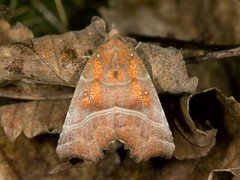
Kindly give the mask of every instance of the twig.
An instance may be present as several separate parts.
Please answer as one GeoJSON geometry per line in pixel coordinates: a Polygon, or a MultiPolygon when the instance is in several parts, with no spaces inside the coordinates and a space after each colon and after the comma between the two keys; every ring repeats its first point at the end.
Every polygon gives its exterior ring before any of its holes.
{"type": "Polygon", "coordinates": [[[206,54],[201,56],[195,57],[191,57],[186,59],[186,62],[189,63],[196,63],[196,62],[212,60],[228,58],[232,57],[236,57],[239,56],[240,58],[240,45],[239,47],[225,50],[213,52],[206,53],[206,54]]]}
{"type": "Polygon", "coordinates": [[[130,34],[129,36],[134,38],[138,41],[146,42],[150,42],[159,44],[163,47],[166,47],[173,46],[179,49],[183,48],[201,50],[214,51],[218,51],[235,48],[239,46],[240,45],[217,45],[207,44],[202,42],[198,42],[181,40],[171,39],[172,38],[156,37],[144,36],[140,35],[130,34]]]}
{"type": "Polygon", "coordinates": [[[166,47],[173,46],[177,48],[182,48],[196,50],[203,50],[209,53],[207,53],[201,56],[197,56],[186,58],[185,59],[187,63],[195,63],[203,61],[220,59],[232,57],[240,56],[240,45],[215,45],[207,44],[200,42],[189,41],[172,39],[168,38],[157,37],[153,37],[138,35],[131,35],[131,37],[132,37],[139,41],[157,43],[161,45],[162,47],[166,47]]]}

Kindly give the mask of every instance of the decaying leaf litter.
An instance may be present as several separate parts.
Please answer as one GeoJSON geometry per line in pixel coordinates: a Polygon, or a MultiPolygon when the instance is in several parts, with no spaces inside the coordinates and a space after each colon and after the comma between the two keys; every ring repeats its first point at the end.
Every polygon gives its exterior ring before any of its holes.
{"type": "MultiPolygon", "coordinates": [[[[177,139],[174,137],[177,141],[176,142],[176,153],[175,158],[169,162],[161,161],[157,158],[145,163],[141,163],[137,165],[131,160],[127,160],[121,161],[116,151],[109,152],[109,156],[107,155],[105,159],[107,161],[102,161],[97,165],[91,165],[87,167],[82,167],[82,177],[89,178],[97,176],[100,177],[104,177],[113,175],[121,177],[125,176],[126,177],[130,176],[132,172],[136,172],[134,177],[147,177],[151,176],[156,177],[165,177],[166,179],[171,178],[188,177],[191,175],[192,179],[202,178],[207,177],[210,172],[214,169],[220,169],[219,171],[215,170],[210,176],[219,176],[220,173],[214,173],[217,172],[223,172],[222,174],[230,172],[234,172],[232,176],[237,176],[236,170],[231,171],[230,168],[239,166],[238,161],[236,158],[236,154],[238,153],[237,140],[238,131],[234,129],[238,126],[232,126],[231,124],[236,125],[238,121],[239,117],[238,111],[239,107],[238,103],[231,99],[226,98],[219,90],[213,90],[215,89],[197,94],[193,94],[189,96],[191,97],[185,96],[183,97],[178,95],[169,97],[165,96],[160,96],[165,105],[164,106],[166,112],[170,111],[168,118],[172,131],[175,132],[177,139]],[[194,114],[186,115],[189,113],[183,107],[187,107],[196,111],[197,103],[201,103],[205,105],[213,103],[213,106],[209,106],[211,107],[216,106],[216,112],[225,109],[221,115],[219,115],[220,126],[218,125],[216,117],[209,112],[205,114],[207,117],[198,116],[197,111],[194,117],[194,114]],[[218,158],[222,156],[222,153],[227,153],[225,152],[229,152],[230,156],[223,162],[218,158]],[[172,107],[177,107],[180,101],[181,108],[176,108],[180,111],[174,118],[171,112],[176,110],[172,107]],[[187,117],[186,118],[185,122],[181,123],[173,119],[180,119],[183,117],[187,117]],[[107,167],[112,163],[113,169],[103,173],[103,171],[106,171],[106,165],[107,167]],[[177,173],[172,169],[177,168],[181,168],[181,174],[177,173]],[[193,135],[199,133],[202,135],[202,139],[195,139],[197,136],[193,135]],[[118,169],[121,167],[118,174],[114,174],[114,168],[114,167],[118,169]],[[200,171],[205,171],[201,174],[201,178],[197,172],[200,171]],[[108,161],[108,157],[114,159],[114,161],[108,161]],[[186,142],[183,147],[179,146],[185,141],[186,142]],[[145,169],[144,173],[141,173],[141,168],[145,169]],[[187,158],[195,158],[188,160],[183,160],[187,158]],[[152,168],[156,166],[157,170],[152,168]],[[221,152],[215,154],[213,152],[221,152]],[[203,120],[208,118],[208,121],[203,120]],[[217,136],[213,136],[216,134],[217,129],[217,136]],[[186,145],[187,142],[191,145],[186,145]],[[181,142],[181,135],[183,140],[181,142]],[[226,141],[230,142],[225,144],[226,141]],[[169,101],[170,98],[173,101],[169,101]],[[203,156],[205,158],[199,158],[203,156]],[[162,163],[166,165],[162,166],[162,163]],[[92,170],[95,173],[91,173],[92,170]],[[191,171],[190,169],[195,169],[191,171]]],[[[55,160],[43,161],[48,157],[44,157],[44,153],[42,153],[42,158],[40,154],[39,157],[42,161],[42,164],[49,162],[47,165],[43,165],[44,168],[39,168],[39,170],[34,173],[26,174],[24,176],[24,169],[19,168],[16,164],[15,167],[11,167],[12,163],[9,163],[13,156],[20,158],[22,163],[25,159],[22,159],[13,153],[6,156],[7,152],[6,145],[4,149],[3,156],[9,161],[2,161],[4,162],[8,162],[4,171],[2,172],[11,172],[11,169],[17,169],[17,176],[24,177],[33,177],[36,175],[40,175],[49,168],[50,169],[57,164],[57,160],[56,155],[52,156],[55,157],[55,160]]],[[[39,147],[39,151],[46,151],[50,152],[54,154],[54,146],[56,146],[56,139],[51,141],[50,143],[42,136],[37,137],[31,140],[28,140],[22,135],[14,141],[16,143],[21,140],[31,142],[27,146],[31,148],[31,143],[33,141],[33,147],[37,146],[36,142],[46,141],[46,149],[39,147]],[[48,147],[53,148],[49,151],[48,147]]],[[[39,133],[48,132],[46,131],[54,132],[54,128],[59,130],[59,125],[58,120],[54,120],[57,122],[51,122],[51,120],[48,122],[46,121],[38,123],[35,123],[33,130],[32,137],[39,133]],[[34,129],[36,130],[34,133],[34,129]]],[[[27,84],[31,82],[31,78],[24,79],[21,74],[20,76],[15,78],[14,82],[4,81],[4,85],[3,87],[11,89],[11,85],[18,90],[18,84],[22,87],[24,83],[27,84]],[[19,79],[23,79],[23,82],[18,82],[19,79]]],[[[39,85],[43,87],[47,84],[55,84],[62,85],[62,83],[48,81],[46,83],[43,79],[37,80],[33,78],[33,83],[42,83],[39,85]]],[[[56,101],[54,99],[66,99],[65,92],[67,88],[62,91],[63,96],[61,98],[61,93],[59,90],[59,96],[52,98],[47,97],[46,99],[52,99],[50,101],[56,101]]],[[[23,100],[27,100],[28,98],[33,99],[26,92],[20,92],[18,98],[23,100]]],[[[166,86],[165,90],[161,90],[165,88],[160,87],[160,92],[171,92],[172,93],[178,91],[177,93],[181,92],[182,88],[179,90],[175,90],[172,86],[172,89],[168,90],[168,86],[166,86]]],[[[74,169],[67,172],[73,174],[66,174],[61,176],[76,177],[79,171],[74,169]]],[[[37,91],[32,92],[39,92],[36,97],[37,100],[44,101],[48,104],[48,100],[44,100],[44,92],[41,97],[41,90],[37,91]]],[[[36,90],[41,89],[39,86],[31,83],[30,88],[36,86],[36,90]]],[[[68,91],[70,96],[69,95],[68,102],[71,97],[72,88],[68,91]]],[[[35,116],[34,111],[29,110],[29,113],[35,116]]],[[[67,85],[63,83],[63,84],[68,87],[74,87],[74,85],[67,85]]],[[[38,110],[38,105],[34,108],[35,105],[31,108],[38,110]]],[[[64,112],[61,112],[59,117],[64,116],[64,112]]],[[[14,109],[17,113],[16,106],[9,109],[14,109]]],[[[29,102],[19,102],[24,105],[29,102]]],[[[58,178],[62,175],[56,175],[55,179],[58,178]]],[[[57,69],[53,73],[62,71],[57,69]]],[[[195,90],[189,90],[185,92],[192,92],[195,90]]],[[[66,100],[64,106],[68,107],[66,100]]],[[[7,106],[11,106],[13,105],[8,105],[4,107],[7,111],[7,106]]],[[[148,54],[144,53],[143,52],[144,56],[149,56],[148,54]]],[[[58,79],[63,79],[60,75],[58,79]]],[[[43,119],[39,116],[41,118],[35,118],[41,120],[43,119]]],[[[39,167],[37,164],[33,167],[39,167]]],[[[5,97],[11,97],[11,93],[10,95],[5,97]]],[[[12,118],[13,123],[15,118],[12,118]]],[[[139,51],[145,51],[140,49],[139,51]]],[[[31,138],[31,135],[27,136],[31,138]]],[[[8,142],[4,143],[8,145],[8,142]]],[[[27,123],[28,126],[32,126],[30,125],[27,123]]],[[[62,124],[64,119],[62,119],[62,124]]],[[[57,137],[54,136],[53,139],[57,137]]],[[[45,177],[43,175],[40,177],[45,177]]],[[[27,162],[27,159],[24,161],[27,162]]],[[[156,55],[152,55],[153,57],[156,55]]],[[[153,72],[152,75],[154,77],[153,72]]],[[[57,102],[53,102],[57,104],[57,102]]],[[[67,111],[67,107],[65,111],[67,111]]],[[[53,88],[54,91],[54,85],[53,88]]]]}

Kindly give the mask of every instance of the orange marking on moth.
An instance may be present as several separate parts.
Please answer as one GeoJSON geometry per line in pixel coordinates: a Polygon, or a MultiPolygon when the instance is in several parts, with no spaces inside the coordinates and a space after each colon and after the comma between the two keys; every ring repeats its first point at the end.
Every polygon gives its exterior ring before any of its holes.
{"type": "Polygon", "coordinates": [[[133,95],[137,100],[139,97],[139,93],[140,95],[139,91],[139,87],[137,79],[134,78],[132,81],[132,91],[133,95]]]}
{"type": "Polygon", "coordinates": [[[101,91],[100,82],[97,80],[96,79],[93,83],[92,88],[92,97],[95,105],[100,103],[101,101],[101,91]]]}
{"type": "Polygon", "coordinates": [[[91,103],[89,98],[83,98],[81,102],[81,106],[85,108],[87,108],[89,105],[91,103]]]}
{"type": "Polygon", "coordinates": [[[137,65],[136,61],[132,60],[131,60],[129,65],[129,69],[128,71],[129,75],[132,79],[132,91],[133,95],[137,100],[139,97],[139,89],[138,80],[136,79],[137,75],[137,65]]]}
{"type": "Polygon", "coordinates": [[[143,102],[145,106],[149,106],[150,102],[150,97],[149,99],[148,93],[149,92],[145,91],[143,93],[143,102]]]}
{"type": "Polygon", "coordinates": [[[91,103],[90,99],[89,94],[86,90],[83,95],[83,97],[80,104],[83,108],[85,108],[89,107],[90,103],[91,103]]]}
{"type": "Polygon", "coordinates": [[[101,101],[101,89],[99,79],[103,76],[103,72],[101,64],[99,60],[95,60],[93,71],[93,76],[95,80],[94,81],[91,88],[92,102],[93,100],[94,104],[99,104],[101,101]]]}
{"type": "Polygon", "coordinates": [[[103,73],[101,64],[99,60],[95,60],[94,68],[93,69],[93,73],[94,79],[100,79],[102,77],[103,73]]]}
{"type": "Polygon", "coordinates": [[[131,78],[136,78],[137,76],[137,68],[138,64],[135,62],[137,61],[131,60],[129,64],[129,68],[128,72],[131,78]]]}

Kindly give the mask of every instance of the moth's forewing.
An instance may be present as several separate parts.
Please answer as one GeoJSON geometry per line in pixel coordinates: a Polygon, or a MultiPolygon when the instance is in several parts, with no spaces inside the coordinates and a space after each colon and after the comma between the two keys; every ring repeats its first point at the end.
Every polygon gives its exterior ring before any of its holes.
{"type": "Polygon", "coordinates": [[[86,160],[95,162],[102,157],[102,150],[108,148],[108,143],[114,140],[119,140],[125,143],[126,147],[131,150],[131,154],[137,161],[146,160],[154,156],[162,156],[166,158],[171,158],[174,148],[173,139],[164,112],[153,84],[147,71],[142,61],[135,51],[133,47],[121,39],[115,28],[110,32],[106,41],[95,50],[95,52],[87,64],[81,76],[77,86],[68,112],[58,144],[57,153],[62,160],[66,160],[75,157],[86,160]]]}

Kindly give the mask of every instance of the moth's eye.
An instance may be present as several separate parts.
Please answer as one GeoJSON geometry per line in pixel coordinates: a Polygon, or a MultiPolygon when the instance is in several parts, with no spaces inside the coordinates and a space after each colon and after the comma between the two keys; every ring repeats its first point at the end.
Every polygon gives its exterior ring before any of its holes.
{"type": "Polygon", "coordinates": [[[135,55],[132,53],[129,55],[132,57],[135,55]]]}

